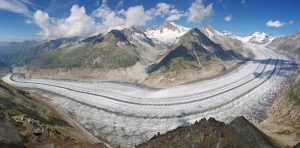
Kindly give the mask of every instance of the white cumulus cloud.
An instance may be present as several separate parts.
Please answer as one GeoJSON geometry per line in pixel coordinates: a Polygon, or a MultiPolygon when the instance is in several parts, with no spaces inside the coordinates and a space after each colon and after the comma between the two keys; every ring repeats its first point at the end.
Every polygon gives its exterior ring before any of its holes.
{"type": "Polygon", "coordinates": [[[77,5],[73,5],[71,9],[71,14],[67,18],[63,19],[56,20],[52,18],[51,19],[47,13],[40,10],[36,11],[33,16],[34,22],[43,30],[39,33],[43,38],[48,39],[52,39],[64,37],[86,36],[90,35],[96,32],[97,31],[97,27],[95,23],[95,20],[89,16],[86,15],[84,7],[80,7],[77,5]]]}
{"type": "Polygon", "coordinates": [[[129,9],[125,12],[126,20],[125,26],[127,27],[138,26],[143,26],[149,21],[152,19],[152,15],[150,11],[145,11],[143,6],[141,4],[140,6],[136,6],[128,8],[129,9]]]}
{"type": "Polygon", "coordinates": [[[163,2],[159,3],[153,8],[145,9],[143,5],[139,5],[130,7],[126,9],[120,9],[125,1],[120,1],[117,5],[116,9],[112,9],[106,4],[108,0],[102,0],[101,5],[90,14],[86,14],[85,8],[74,4],[70,10],[70,14],[68,17],[59,19],[53,18],[46,12],[39,10],[34,13],[32,20],[26,20],[27,25],[33,23],[37,25],[41,28],[40,36],[45,39],[53,39],[65,37],[71,37],[82,36],[84,37],[94,35],[100,33],[105,33],[113,29],[117,29],[120,30],[126,28],[144,26],[152,20],[158,17],[166,19],[164,20],[173,21],[178,20],[186,16],[189,22],[200,22],[207,17],[213,15],[213,5],[209,3],[206,7],[201,0],[196,0],[191,6],[188,10],[184,11],[179,10],[172,5],[163,2]]]}
{"type": "Polygon", "coordinates": [[[232,15],[230,15],[225,17],[224,16],[224,20],[228,22],[232,20],[233,19],[232,15]]]}
{"type": "Polygon", "coordinates": [[[166,17],[166,20],[171,21],[179,20],[182,17],[186,16],[186,12],[182,11],[181,11],[177,9],[173,6],[169,4],[165,3],[158,3],[156,6],[155,11],[154,9],[154,14],[155,16],[166,17]]]}
{"type": "Polygon", "coordinates": [[[158,16],[165,16],[169,14],[171,8],[172,10],[173,6],[169,4],[165,3],[158,3],[156,6],[155,11],[155,15],[158,16]]]}
{"type": "Polygon", "coordinates": [[[105,32],[112,29],[121,29],[138,26],[143,26],[153,18],[152,12],[149,10],[146,11],[142,5],[130,7],[126,10],[122,9],[117,11],[118,10],[113,10],[110,8],[104,3],[99,8],[94,11],[92,15],[95,17],[99,18],[101,20],[101,24],[99,24],[99,32],[105,32]]]}
{"type": "Polygon", "coordinates": [[[202,0],[197,0],[193,3],[192,4],[190,8],[189,6],[188,13],[188,21],[191,22],[200,22],[204,20],[204,18],[205,18],[212,15],[213,13],[213,5],[211,2],[210,4],[206,6],[203,4],[202,0]]]}
{"type": "Polygon", "coordinates": [[[34,13],[33,18],[34,23],[38,25],[42,30],[39,35],[45,39],[53,39],[65,37],[88,36],[94,35],[100,33],[104,33],[110,30],[115,29],[122,29],[137,26],[143,26],[150,21],[153,17],[153,12],[149,10],[144,10],[144,7],[142,5],[130,7],[126,10],[123,9],[119,10],[113,10],[106,5],[105,0],[99,8],[94,11],[91,16],[87,15],[84,7],[81,7],[77,5],[73,5],[69,12],[71,12],[69,16],[65,18],[59,19],[52,18],[45,12],[39,10],[34,13]],[[95,19],[100,19],[100,22],[96,22],[95,19]]]}
{"type": "Polygon", "coordinates": [[[276,28],[284,26],[286,23],[284,22],[282,22],[278,20],[274,21],[270,20],[265,24],[269,27],[276,27],[276,28]]]}

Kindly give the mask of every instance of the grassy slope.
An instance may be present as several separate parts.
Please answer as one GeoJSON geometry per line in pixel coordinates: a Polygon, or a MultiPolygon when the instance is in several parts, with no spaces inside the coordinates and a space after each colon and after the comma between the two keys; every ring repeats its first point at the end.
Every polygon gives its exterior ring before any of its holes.
{"type": "Polygon", "coordinates": [[[287,88],[287,93],[286,93],[288,98],[289,98],[290,101],[294,102],[299,105],[300,105],[300,72],[297,77],[296,77],[294,81],[291,82],[287,88]]]}
{"type": "Polygon", "coordinates": [[[122,67],[126,67],[134,65],[138,60],[138,58],[128,53],[124,50],[114,46],[106,45],[100,45],[84,44],[79,46],[73,47],[69,47],[60,49],[53,51],[48,52],[42,55],[37,59],[33,62],[37,67],[46,68],[69,67],[78,67],[82,68],[87,67],[97,68],[112,69],[122,67]]]}
{"type": "MultiPolygon", "coordinates": [[[[29,93],[14,88],[6,84],[0,80],[0,110],[8,113],[12,117],[16,116],[23,115],[27,118],[32,118],[30,119],[38,120],[41,124],[45,125],[52,130],[57,131],[65,137],[68,137],[66,142],[64,139],[60,140],[60,144],[67,143],[75,144],[76,145],[85,144],[89,143],[85,135],[81,134],[81,130],[73,125],[70,125],[58,112],[47,106],[41,102],[36,98],[29,93]]],[[[18,132],[26,139],[28,139],[23,142],[33,142],[27,140],[31,138],[26,137],[29,135],[31,130],[21,125],[16,126],[18,132]]],[[[50,142],[58,142],[53,140],[50,136],[50,139],[45,139],[39,142],[43,143],[44,141],[50,142]]]]}
{"type": "Polygon", "coordinates": [[[256,125],[270,136],[276,140],[283,146],[287,145],[292,146],[299,142],[300,142],[300,73],[298,73],[290,82],[279,94],[270,108],[267,110],[268,114],[268,117],[263,123],[256,125]]]}

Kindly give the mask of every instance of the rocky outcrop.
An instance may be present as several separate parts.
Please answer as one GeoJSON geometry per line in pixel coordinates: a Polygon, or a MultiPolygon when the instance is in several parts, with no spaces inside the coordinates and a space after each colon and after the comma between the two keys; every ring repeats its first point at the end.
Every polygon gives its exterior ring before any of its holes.
{"type": "Polygon", "coordinates": [[[21,148],[23,145],[22,139],[20,137],[17,132],[13,127],[13,125],[12,125],[9,117],[8,114],[4,113],[5,112],[0,112],[0,147],[8,148],[11,147],[21,148]]]}
{"type": "Polygon", "coordinates": [[[279,147],[271,139],[259,130],[244,117],[238,117],[229,124],[217,121],[213,118],[200,120],[199,122],[197,121],[191,126],[180,127],[174,130],[168,132],[162,135],[158,134],[145,143],[137,146],[138,148],[149,147],[153,148],[158,147],[225,147],[238,148],[242,147],[245,148],[249,148],[258,147],[256,148],[279,147]]]}

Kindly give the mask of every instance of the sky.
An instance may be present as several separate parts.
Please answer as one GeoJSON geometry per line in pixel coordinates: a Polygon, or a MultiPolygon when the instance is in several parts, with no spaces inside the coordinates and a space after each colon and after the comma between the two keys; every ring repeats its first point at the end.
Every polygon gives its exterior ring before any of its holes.
{"type": "Polygon", "coordinates": [[[247,36],[257,31],[266,33],[277,36],[291,34],[300,28],[300,0],[122,0],[124,1],[116,0],[0,0],[0,41],[44,40],[54,39],[63,37],[88,36],[106,32],[112,29],[121,29],[133,27],[150,27],[158,25],[167,20],[186,27],[200,27],[209,25],[219,31],[228,31],[241,36],[247,36]]]}

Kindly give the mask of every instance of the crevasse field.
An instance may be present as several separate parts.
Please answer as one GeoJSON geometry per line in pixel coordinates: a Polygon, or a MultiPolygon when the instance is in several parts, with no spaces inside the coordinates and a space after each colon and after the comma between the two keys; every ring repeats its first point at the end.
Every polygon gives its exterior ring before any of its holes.
{"type": "Polygon", "coordinates": [[[261,45],[246,43],[244,44],[254,53],[255,59],[248,61],[237,69],[221,77],[204,81],[159,90],[146,88],[128,84],[104,82],[95,83],[63,81],[44,79],[35,79],[27,80],[20,74],[12,74],[8,75],[3,78],[5,82],[15,86],[26,88],[41,94],[65,113],[77,121],[99,138],[114,144],[119,144],[125,147],[131,147],[142,142],[146,141],[159,132],[163,133],[179,126],[190,124],[202,118],[214,117],[218,120],[228,122],[233,118],[237,116],[244,115],[249,119],[261,121],[265,118],[265,109],[272,103],[275,96],[278,92],[287,82],[295,72],[293,62],[287,57],[264,47],[267,44],[261,45]]]}

